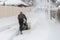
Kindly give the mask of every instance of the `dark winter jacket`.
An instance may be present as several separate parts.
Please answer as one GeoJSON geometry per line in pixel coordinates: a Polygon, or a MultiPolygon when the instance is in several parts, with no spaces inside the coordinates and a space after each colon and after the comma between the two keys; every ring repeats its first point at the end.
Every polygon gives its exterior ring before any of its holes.
{"type": "Polygon", "coordinates": [[[25,18],[27,20],[26,16],[21,12],[18,16],[18,19],[22,19],[25,18]]]}

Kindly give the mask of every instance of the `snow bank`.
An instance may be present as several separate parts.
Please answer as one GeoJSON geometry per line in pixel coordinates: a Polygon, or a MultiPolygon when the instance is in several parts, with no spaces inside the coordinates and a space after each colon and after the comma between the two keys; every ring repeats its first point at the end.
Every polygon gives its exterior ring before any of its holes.
{"type": "Polygon", "coordinates": [[[3,4],[3,2],[0,2],[0,6],[4,5],[3,4]]]}
{"type": "Polygon", "coordinates": [[[5,0],[0,0],[0,6],[2,6],[5,0]]]}
{"type": "Polygon", "coordinates": [[[20,0],[0,0],[0,5],[3,5],[5,2],[5,5],[21,5],[19,4],[29,5],[20,0]]]}
{"type": "Polygon", "coordinates": [[[5,5],[19,5],[21,4],[28,5],[20,0],[7,0],[5,3],[5,5]]]}

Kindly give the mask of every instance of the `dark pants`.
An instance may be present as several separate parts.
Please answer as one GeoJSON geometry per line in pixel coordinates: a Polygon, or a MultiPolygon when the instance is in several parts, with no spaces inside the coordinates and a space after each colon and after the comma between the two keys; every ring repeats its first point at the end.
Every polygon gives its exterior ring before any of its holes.
{"type": "Polygon", "coordinates": [[[19,19],[19,24],[20,26],[19,30],[22,31],[23,29],[23,22],[24,20],[23,19],[19,19]]]}
{"type": "Polygon", "coordinates": [[[19,25],[20,25],[19,29],[22,33],[22,30],[27,30],[28,28],[27,21],[26,23],[22,23],[25,21],[23,19],[19,19],[19,25]],[[25,26],[27,28],[24,29],[25,26]],[[24,24],[24,27],[23,26],[24,24]]]}

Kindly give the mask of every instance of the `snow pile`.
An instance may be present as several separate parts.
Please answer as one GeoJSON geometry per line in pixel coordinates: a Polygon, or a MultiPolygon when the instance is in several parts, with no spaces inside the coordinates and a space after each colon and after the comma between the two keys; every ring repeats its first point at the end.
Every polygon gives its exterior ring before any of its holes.
{"type": "Polygon", "coordinates": [[[20,0],[0,0],[0,5],[5,5],[3,4],[8,5],[21,5],[19,4],[29,5],[20,0]]]}
{"type": "Polygon", "coordinates": [[[4,5],[3,4],[5,0],[0,0],[0,5],[4,5]]]}
{"type": "Polygon", "coordinates": [[[28,5],[20,0],[7,0],[5,3],[5,5],[19,5],[21,4],[28,5]]]}
{"type": "Polygon", "coordinates": [[[0,2],[0,6],[4,5],[3,4],[3,2],[0,2]]]}

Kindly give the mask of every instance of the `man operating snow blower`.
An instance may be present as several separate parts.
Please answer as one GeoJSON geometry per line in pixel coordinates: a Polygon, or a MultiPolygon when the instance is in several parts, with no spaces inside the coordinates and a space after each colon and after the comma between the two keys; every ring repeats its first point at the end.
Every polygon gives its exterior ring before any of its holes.
{"type": "Polygon", "coordinates": [[[26,14],[23,14],[22,12],[18,15],[19,27],[20,25],[19,29],[22,35],[22,31],[24,30],[28,30],[29,28],[28,29],[27,19],[25,15],[26,14]]]}

